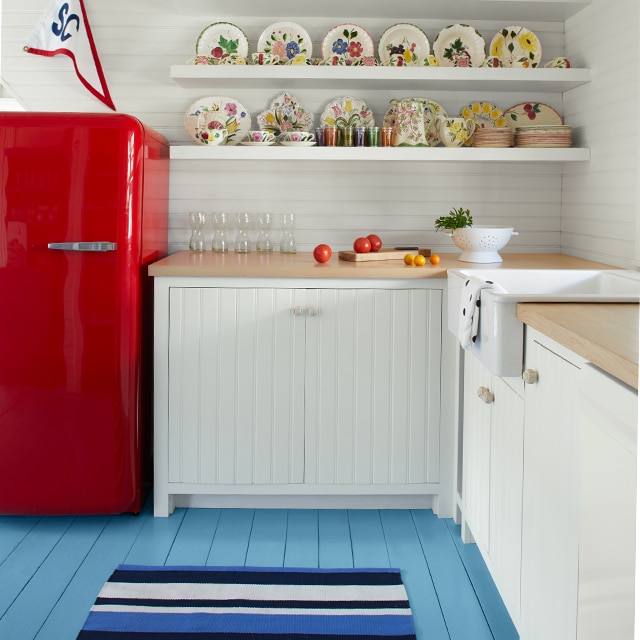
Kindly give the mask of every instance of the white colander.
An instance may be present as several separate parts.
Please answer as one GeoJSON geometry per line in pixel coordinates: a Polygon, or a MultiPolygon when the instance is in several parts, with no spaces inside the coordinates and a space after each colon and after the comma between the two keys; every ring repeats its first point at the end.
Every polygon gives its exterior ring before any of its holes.
{"type": "Polygon", "coordinates": [[[454,229],[452,233],[447,234],[452,238],[455,245],[463,251],[458,259],[465,262],[484,263],[491,263],[502,262],[502,258],[497,251],[505,247],[512,235],[519,235],[511,227],[496,228],[478,225],[470,227],[454,229]]]}

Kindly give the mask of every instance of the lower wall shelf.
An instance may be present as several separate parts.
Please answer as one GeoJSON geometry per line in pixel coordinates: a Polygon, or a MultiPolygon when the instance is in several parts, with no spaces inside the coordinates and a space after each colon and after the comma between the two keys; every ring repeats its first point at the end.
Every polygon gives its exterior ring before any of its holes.
{"type": "Polygon", "coordinates": [[[295,160],[326,161],[363,161],[464,162],[585,162],[590,161],[590,148],[469,148],[421,147],[412,148],[402,147],[355,148],[335,147],[286,147],[282,146],[260,147],[228,146],[209,146],[190,144],[171,146],[170,159],[181,160],[258,160],[262,161],[295,160]]]}

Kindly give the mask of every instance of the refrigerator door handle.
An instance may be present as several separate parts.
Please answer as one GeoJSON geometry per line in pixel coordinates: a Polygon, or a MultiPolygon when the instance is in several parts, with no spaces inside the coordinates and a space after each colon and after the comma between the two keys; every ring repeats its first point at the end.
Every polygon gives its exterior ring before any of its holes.
{"type": "Polygon", "coordinates": [[[62,242],[60,243],[49,243],[48,248],[54,250],[79,251],[98,252],[116,251],[116,243],[108,242],[62,242]]]}

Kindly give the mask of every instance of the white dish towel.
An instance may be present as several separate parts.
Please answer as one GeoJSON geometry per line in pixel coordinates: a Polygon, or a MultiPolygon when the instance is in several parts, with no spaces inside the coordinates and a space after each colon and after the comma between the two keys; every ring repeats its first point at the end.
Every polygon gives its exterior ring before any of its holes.
{"type": "Polygon", "coordinates": [[[472,347],[476,340],[479,332],[480,311],[481,301],[481,291],[484,289],[491,289],[504,291],[501,287],[492,281],[473,276],[467,278],[461,291],[458,330],[458,337],[462,347],[466,350],[472,347]]]}

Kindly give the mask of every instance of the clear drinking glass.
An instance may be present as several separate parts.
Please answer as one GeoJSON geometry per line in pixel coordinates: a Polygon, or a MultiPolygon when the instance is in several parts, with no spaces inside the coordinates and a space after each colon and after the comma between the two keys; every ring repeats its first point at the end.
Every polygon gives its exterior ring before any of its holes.
{"type": "Polygon", "coordinates": [[[280,253],[296,253],[296,246],[294,234],[295,230],[295,217],[293,213],[287,213],[282,215],[281,222],[282,235],[280,245],[280,253]]]}
{"type": "Polygon", "coordinates": [[[212,250],[215,252],[228,252],[228,244],[227,231],[229,224],[229,217],[227,213],[219,212],[213,213],[213,220],[214,234],[212,242],[212,250]]]}
{"type": "Polygon", "coordinates": [[[206,252],[206,242],[204,229],[206,224],[206,215],[202,212],[189,212],[189,221],[191,229],[191,236],[189,244],[189,250],[196,252],[206,252]]]}
{"type": "Polygon", "coordinates": [[[251,223],[251,216],[247,213],[242,213],[237,215],[236,223],[237,225],[237,233],[235,243],[235,252],[240,253],[249,253],[251,250],[249,234],[249,231],[251,223]]]}
{"type": "Polygon", "coordinates": [[[270,234],[272,223],[272,217],[270,213],[259,213],[257,217],[258,233],[256,244],[256,250],[259,252],[273,252],[273,245],[270,234]]]}

